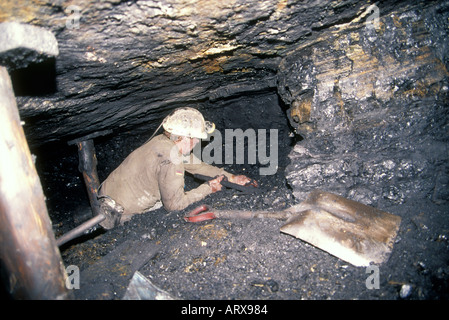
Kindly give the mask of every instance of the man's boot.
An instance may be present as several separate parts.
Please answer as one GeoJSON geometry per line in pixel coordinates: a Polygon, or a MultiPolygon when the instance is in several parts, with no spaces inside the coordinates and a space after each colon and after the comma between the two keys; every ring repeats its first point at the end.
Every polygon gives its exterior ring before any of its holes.
{"type": "Polygon", "coordinates": [[[112,199],[106,196],[102,196],[99,200],[101,204],[101,211],[104,215],[107,218],[99,224],[105,229],[109,230],[119,225],[120,224],[120,220],[124,212],[124,208],[118,204],[112,199]]]}

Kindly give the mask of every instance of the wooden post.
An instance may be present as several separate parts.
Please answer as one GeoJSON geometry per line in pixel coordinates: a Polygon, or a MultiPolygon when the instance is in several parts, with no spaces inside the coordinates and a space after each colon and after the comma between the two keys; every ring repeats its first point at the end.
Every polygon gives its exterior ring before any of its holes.
{"type": "Polygon", "coordinates": [[[47,212],[42,188],[35,168],[32,159],[21,123],[9,75],[5,67],[0,67],[0,153],[1,157],[0,164],[0,258],[9,280],[9,291],[14,299],[64,299],[70,296],[65,286],[66,273],[62,261],[53,233],[50,219],[47,212]]]}
{"type": "Polygon", "coordinates": [[[78,170],[83,176],[91,207],[93,217],[94,217],[100,214],[100,203],[98,199],[98,193],[100,185],[97,169],[97,161],[93,139],[94,138],[112,133],[112,130],[105,130],[101,131],[95,132],[83,137],[68,141],[68,145],[76,145],[78,149],[79,163],[78,170]]]}
{"type": "Polygon", "coordinates": [[[98,198],[98,190],[100,185],[96,167],[97,161],[95,154],[95,150],[93,141],[94,140],[90,139],[85,141],[77,142],[78,151],[79,159],[79,170],[82,174],[85,182],[93,216],[96,216],[100,214],[100,204],[98,198]]]}

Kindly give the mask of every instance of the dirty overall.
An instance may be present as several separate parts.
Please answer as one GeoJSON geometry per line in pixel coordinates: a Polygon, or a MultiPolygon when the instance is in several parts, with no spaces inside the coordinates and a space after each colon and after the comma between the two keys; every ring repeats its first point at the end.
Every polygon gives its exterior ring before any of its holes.
{"type": "Polygon", "coordinates": [[[224,170],[207,164],[196,158],[191,154],[183,158],[178,154],[175,143],[164,135],[159,135],[154,138],[131,153],[107,178],[103,183],[99,193],[101,197],[108,196],[124,209],[120,223],[127,221],[134,215],[149,211],[160,207],[160,201],[167,210],[180,210],[212,193],[211,187],[205,183],[192,190],[185,192],[184,187],[184,175],[186,171],[192,174],[199,174],[214,177],[220,175],[233,176],[224,170]]]}

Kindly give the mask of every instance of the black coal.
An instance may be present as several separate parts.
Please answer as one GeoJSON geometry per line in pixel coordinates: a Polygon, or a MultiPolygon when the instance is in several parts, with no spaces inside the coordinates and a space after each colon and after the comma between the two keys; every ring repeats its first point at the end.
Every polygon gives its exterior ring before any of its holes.
{"type": "MultiPolygon", "coordinates": [[[[259,176],[259,165],[223,165],[228,171],[245,174],[256,179],[266,192],[261,194],[243,195],[231,188],[212,195],[180,212],[167,212],[164,208],[137,216],[123,225],[106,232],[100,228],[65,245],[61,251],[65,265],[76,265],[81,269],[81,278],[97,279],[94,285],[74,291],[76,299],[121,299],[133,274],[91,268],[123,244],[132,241],[157,248],[156,253],[137,269],[157,286],[180,299],[448,299],[449,272],[448,238],[449,226],[447,216],[449,207],[442,194],[436,202],[412,188],[404,200],[395,193],[394,184],[383,175],[390,173],[384,166],[367,166],[373,176],[380,177],[377,182],[384,191],[377,193],[359,188],[358,193],[349,194],[353,198],[400,216],[403,220],[389,261],[379,267],[379,288],[369,289],[367,269],[353,266],[313,246],[278,231],[283,222],[268,219],[252,220],[216,220],[195,224],[185,222],[182,216],[201,203],[217,208],[252,210],[265,209],[283,209],[301,201],[294,193],[299,190],[286,178],[301,170],[299,163],[304,167],[320,166],[329,168],[345,160],[345,155],[336,155],[333,159],[328,153],[320,155],[318,151],[326,145],[313,149],[307,141],[297,144],[299,138],[288,131],[287,119],[275,92],[262,92],[258,95],[233,99],[221,102],[220,108],[202,110],[206,118],[216,122],[218,128],[256,128],[279,129],[279,167],[275,175],[259,176]],[[271,117],[260,118],[257,106],[263,105],[271,117]],[[302,153],[307,146],[309,152],[316,153],[317,157],[306,156],[302,153]]],[[[71,229],[89,216],[88,202],[81,176],[77,170],[77,155],[74,147],[53,145],[36,151],[37,163],[55,232],[57,236],[71,229]]],[[[100,179],[104,179],[130,152],[146,141],[154,127],[97,139],[96,146],[100,179]]],[[[315,186],[334,191],[344,191],[341,171],[327,169],[326,184],[321,181],[302,181],[304,190],[315,186]]],[[[353,172],[347,174],[352,180],[366,179],[368,172],[353,172]]],[[[201,182],[187,176],[186,189],[194,188],[201,182]]],[[[399,164],[398,170],[391,173],[406,175],[407,166],[399,164]]],[[[441,174],[438,182],[444,184],[447,174],[441,174]]],[[[312,174],[307,179],[317,178],[312,174]]]]}

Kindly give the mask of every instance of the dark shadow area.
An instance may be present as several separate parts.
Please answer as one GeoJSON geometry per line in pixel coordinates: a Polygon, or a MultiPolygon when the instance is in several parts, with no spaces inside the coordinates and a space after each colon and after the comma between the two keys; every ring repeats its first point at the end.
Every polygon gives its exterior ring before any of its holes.
{"type": "Polygon", "coordinates": [[[39,63],[31,64],[26,68],[13,70],[10,74],[14,92],[16,96],[43,96],[53,94],[57,92],[56,71],[56,62],[55,58],[51,58],[39,63]]]}

